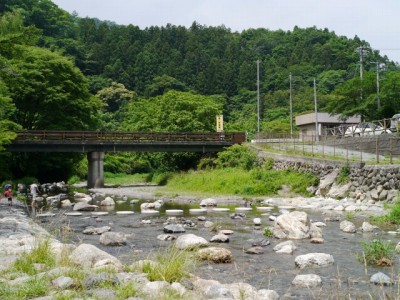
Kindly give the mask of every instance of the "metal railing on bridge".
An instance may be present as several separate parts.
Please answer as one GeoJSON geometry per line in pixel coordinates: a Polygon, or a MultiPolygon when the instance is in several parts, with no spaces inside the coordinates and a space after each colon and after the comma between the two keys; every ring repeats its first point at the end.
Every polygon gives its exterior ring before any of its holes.
{"type": "Polygon", "coordinates": [[[40,141],[51,140],[74,141],[78,140],[87,141],[87,140],[110,141],[118,142],[118,141],[135,143],[142,142],[217,142],[242,143],[246,141],[246,134],[243,132],[226,132],[222,133],[212,132],[140,132],[116,131],[117,132],[98,131],[58,131],[36,130],[31,130],[27,131],[18,131],[16,140],[21,141],[40,141]]]}

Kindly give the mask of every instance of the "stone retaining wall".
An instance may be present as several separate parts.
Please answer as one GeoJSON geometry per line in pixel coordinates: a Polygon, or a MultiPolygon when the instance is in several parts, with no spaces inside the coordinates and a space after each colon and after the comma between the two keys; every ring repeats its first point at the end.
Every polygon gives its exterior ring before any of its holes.
{"type": "Polygon", "coordinates": [[[311,158],[295,157],[278,154],[265,153],[259,151],[258,155],[263,159],[273,158],[274,162],[272,168],[280,170],[290,168],[303,172],[311,172],[320,178],[320,184],[318,188],[313,191],[318,195],[335,198],[343,198],[347,197],[362,201],[384,201],[391,202],[397,199],[400,186],[400,165],[390,165],[386,166],[376,165],[365,165],[362,163],[349,163],[350,173],[348,183],[339,185],[334,182],[336,178],[346,164],[341,162],[311,158]]]}

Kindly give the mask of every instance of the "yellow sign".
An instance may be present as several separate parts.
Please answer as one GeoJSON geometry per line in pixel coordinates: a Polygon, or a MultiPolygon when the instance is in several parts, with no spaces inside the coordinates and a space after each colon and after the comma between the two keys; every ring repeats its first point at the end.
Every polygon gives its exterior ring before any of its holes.
{"type": "Polygon", "coordinates": [[[219,132],[223,132],[223,115],[217,115],[216,118],[216,131],[219,132]]]}

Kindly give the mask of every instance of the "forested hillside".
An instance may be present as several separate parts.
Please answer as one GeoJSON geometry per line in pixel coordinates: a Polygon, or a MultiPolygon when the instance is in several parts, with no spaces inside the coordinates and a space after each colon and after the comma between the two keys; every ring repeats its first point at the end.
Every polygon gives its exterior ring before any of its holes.
{"type": "MultiPolygon", "coordinates": [[[[295,27],[292,31],[272,31],[263,28],[234,32],[224,26],[212,27],[195,22],[188,28],[171,24],[161,27],[140,28],[134,25],[123,26],[110,22],[70,15],[48,0],[3,0],[0,4],[0,112],[3,124],[0,134],[0,145],[9,142],[16,128],[33,129],[150,130],[200,131],[213,130],[214,115],[224,113],[225,130],[238,130],[254,133],[257,128],[256,87],[257,70],[256,61],[260,60],[261,131],[289,131],[289,73],[293,76],[293,113],[297,114],[313,111],[313,79],[317,80],[319,109],[348,116],[358,114],[367,120],[389,117],[400,110],[400,72],[398,66],[369,47],[368,41],[340,36],[327,29],[295,27]],[[382,73],[380,108],[376,106],[376,64],[370,62],[385,63],[385,69],[382,73]],[[359,77],[359,46],[366,49],[363,81],[359,77]],[[171,118],[160,118],[160,110],[167,116],[171,118]],[[361,104],[359,93],[363,89],[363,100],[361,104]]],[[[9,169],[3,167],[0,177],[5,178],[8,174],[41,176],[57,165],[55,173],[67,176],[80,171],[72,168],[81,157],[61,158],[57,156],[45,157],[38,155],[14,155],[7,159],[9,169]],[[37,161],[45,162],[39,167],[37,161]]],[[[124,172],[133,172],[138,169],[153,169],[160,164],[159,155],[137,157],[127,156],[109,158],[109,167],[114,171],[123,167],[124,172]]],[[[169,159],[162,157],[166,169],[194,166],[199,157],[170,155],[169,159]]],[[[4,161],[7,154],[3,152],[0,159],[4,161]]]]}

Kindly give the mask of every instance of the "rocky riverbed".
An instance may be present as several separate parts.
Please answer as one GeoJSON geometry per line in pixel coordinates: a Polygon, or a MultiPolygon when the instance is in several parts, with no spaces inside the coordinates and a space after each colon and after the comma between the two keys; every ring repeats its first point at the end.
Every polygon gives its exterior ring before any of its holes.
{"type": "MultiPolygon", "coordinates": [[[[189,210],[198,208],[202,199],[197,197],[160,195],[155,187],[126,187],[91,190],[89,197],[96,199],[89,205],[96,205],[93,211],[74,211],[72,207],[51,210],[51,214],[39,216],[35,219],[40,226],[30,226],[30,219],[18,209],[2,206],[1,225],[1,235],[1,246],[12,237],[16,242],[0,249],[3,262],[10,262],[20,254],[20,243],[28,250],[29,240],[42,233],[42,228],[55,232],[59,240],[67,238],[60,229],[69,229],[68,242],[72,243],[78,257],[94,251],[102,259],[105,254],[113,256],[108,259],[118,265],[130,265],[143,259],[154,259],[160,248],[164,249],[174,244],[181,248],[204,245],[206,250],[199,250],[198,256],[207,258],[198,264],[191,282],[177,283],[182,299],[290,299],[317,299],[359,297],[381,298],[386,293],[393,298],[397,297],[398,256],[394,260],[394,267],[365,267],[356,257],[362,252],[361,242],[377,239],[397,241],[397,235],[368,225],[369,217],[374,214],[383,214],[382,203],[371,201],[336,200],[321,198],[260,198],[255,200],[252,207],[244,207],[250,202],[238,197],[214,197],[218,209],[227,207],[228,211],[214,211],[211,206],[202,214],[191,214],[189,210]],[[141,206],[145,203],[153,203],[157,200],[162,200],[157,213],[142,213],[141,206]],[[386,273],[385,285],[372,283],[374,274],[382,282],[378,272],[386,273]],[[110,205],[101,205],[108,194],[114,202],[110,205]],[[181,210],[183,215],[173,216],[167,212],[181,210]],[[266,227],[272,236],[264,236],[266,227]],[[84,248],[94,246],[96,250],[84,248]]],[[[85,264],[91,260],[90,271],[99,261],[91,256],[78,260],[76,264],[85,264]]],[[[164,288],[166,283],[157,283],[159,288],[152,294],[143,294],[143,299],[152,299],[164,288]]],[[[145,280],[139,284],[143,290],[152,289],[156,284],[145,280]]],[[[120,269],[119,278],[126,278],[127,274],[120,269]]],[[[103,299],[111,299],[108,293],[103,299]]]]}

